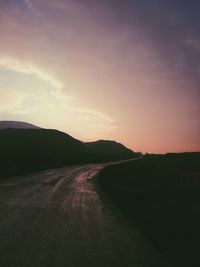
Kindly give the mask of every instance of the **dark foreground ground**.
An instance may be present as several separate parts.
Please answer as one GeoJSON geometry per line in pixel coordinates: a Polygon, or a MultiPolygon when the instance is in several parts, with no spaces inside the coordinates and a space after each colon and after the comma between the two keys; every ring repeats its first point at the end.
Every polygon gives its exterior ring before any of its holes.
{"type": "Polygon", "coordinates": [[[48,170],[26,176],[0,180],[0,267],[7,267],[116,267],[169,267],[165,259],[145,237],[138,230],[127,222],[121,215],[116,212],[96,189],[92,178],[103,168],[104,164],[91,164],[87,165],[79,165],[56,169],[48,170]]]}
{"type": "Polygon", "coordinates": [[[144,159],[107,167],[101,173],[98,180],[100,186],[114,202],[124,213],[132,221],[133,225],[142,231],[146,237],[150,239],[161,253],[176,267],[200,266],[200,258],[199,254],[200,242],[200,153],[189,153],[185,154],[171,154],[162,156],[151,155],[144,157],[144,159]]]}

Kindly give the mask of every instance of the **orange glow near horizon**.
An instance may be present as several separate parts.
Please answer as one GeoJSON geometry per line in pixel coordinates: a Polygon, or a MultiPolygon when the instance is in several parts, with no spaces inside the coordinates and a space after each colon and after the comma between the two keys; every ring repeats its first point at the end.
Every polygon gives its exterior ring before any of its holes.
{"type": "Polygon", "coordinates": [[[171,30],[171,6],[164,6],[165,21],[159,16],[151,16],[150,12],[156,10],[155,6],[147,10],[146,6],[141,4],[120,4],[117,0],[115,7],[105,1],[68,1],[10,0],[0,4],[0,32],[2,36],[0,46],[0,120],[15,120],[29,122],[45,128],[55,128],[66,132],[84,141],[92,141],[98,139],[111,139],[122,143],[135,151],[154,153],[200,151],[200,119],[199,67],[194,60],[200,53],[200,41],[194,33],[188,28],[182,40],[176,39],[176,31],[180,31],[178,24],[184,26],[187,21],[179,21],[180,17],[178,13],[171,30]],[[162,41],[164,37],[161,27],[165,28],[166,40],[162,41]]]}

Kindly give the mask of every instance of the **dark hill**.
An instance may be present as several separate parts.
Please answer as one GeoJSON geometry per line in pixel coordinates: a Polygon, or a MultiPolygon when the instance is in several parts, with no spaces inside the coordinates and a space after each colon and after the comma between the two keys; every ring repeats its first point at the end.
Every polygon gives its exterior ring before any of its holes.
{"type": "Polygon", "coordinates": [[[135,157],[137,155],[133,151],[127,148],[123,145],[115,141],[103,140],[97,140],[99,141],[85,143],[87,148],[88,148],[90,154],[92,154],[95,159],[100,160],[102,158],[109,161],[109,159],[115,160],[115,159],[119,160],[122,159],[126,159],[135,157]]]}
{"type": "Polygon", "coordinates": [[[84,157],[85,147],[83,143],[64,133],[60,132],[56,130],[38,129],[5,129],[0,131],[0,161],[2,165],[0,172],[0,176],[6,175],[8,172],[8,176],[16,175],[25,172],[54,167],[61,166],[65,164],[72,164],[82,162],[84,157]],[[2,169],[5,171],[1,174],[2,169]]]}
{"type": "Polygon", "coordinates": [[[17,121],[0,121],[0,129],[14,128],[15,129],[39,129],[40,127],[34,125],[29,123],[17,121]]]}
{"type": "Polygon", "coordinates": [[[4,177],[20,174],[24,172],[29,172],[41,169],[50,168],[73,164],[102,162],[126,159],[136,156],[136,154],[122,145],[113,141],[100,141],[88,143],[84,143],[65,133],[56,130],[42,129],[14,129],[9,128],[5,129],[0,129],[0,162],[1,166],[0,171],[0,176],[4,177]]]}

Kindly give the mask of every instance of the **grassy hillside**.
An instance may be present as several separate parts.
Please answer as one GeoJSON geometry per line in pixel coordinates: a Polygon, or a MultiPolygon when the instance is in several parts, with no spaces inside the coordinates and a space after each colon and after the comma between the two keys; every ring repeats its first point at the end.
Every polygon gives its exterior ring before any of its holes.
{"type": "Polygon", "coordinates": [[[1,167],[0,172],[0,177],[6,177],[19,174],[51,167],[61,166],[64,164],[69,164],[82,162],[85,148],[83,143],[64,133],[55,130],[35,129],[8,129],[4,130],[0,130],[0,151],[1,149],[0,158],[1,167]]]}
{"type": "Polygon", "coordinates": [[[65,133],[56,130],[40,129],[0,129],[0,177],[4,178],[43,169],[57,167],[65,165],[84,163],[92,163],[125,159],[133,157],[137,154],[118,143],[110,141],[101,141],[101,150],[99,149],[98,142],[90,143],[89,145],[80,141],[65,133]]]}
{"type": "Polygon", "coordinates": [[[128,149],[123,145],[114,141],[104,140],[99,140],[95,142],[89,142],[85,143],[88,153],[88,157],[92,159],[97,162],[101,162],[102,160],[105,161],[120,160],[127,159],[135,157],[137,157],[137,153],[133,153],[133,151],[129,149],[128,149]]]}
{"type": "Polygon", "coordinates": [[[184,154],[152,155],[144,157],[144,159],[112,166],[108,167],[102,171],[99,177],[99,184],[108,195],[132,222],[137,227],[150,239],[154,242],[155,246],[177,267],[190,266],[200,266],[199,250],[200,230],[200,153],[186,153],[184,154]]]}

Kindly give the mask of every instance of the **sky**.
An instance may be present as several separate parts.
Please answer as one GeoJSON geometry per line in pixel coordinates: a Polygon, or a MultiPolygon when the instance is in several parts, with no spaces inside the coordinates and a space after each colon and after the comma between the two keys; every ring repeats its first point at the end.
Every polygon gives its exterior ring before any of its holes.
{"type": "Polygon", "coordinates": [[[193,151],[200,151],[200,24],[199,20],[200,2],[195,0],[188,1],[182,0],[109,0],[0,0],[0,120],[12,120],[25,121],[46,128],[58,129],[84,141],[91,141],[99,139],[111,139],[122,143],[135,151],[154,153],[193,151]]]}

